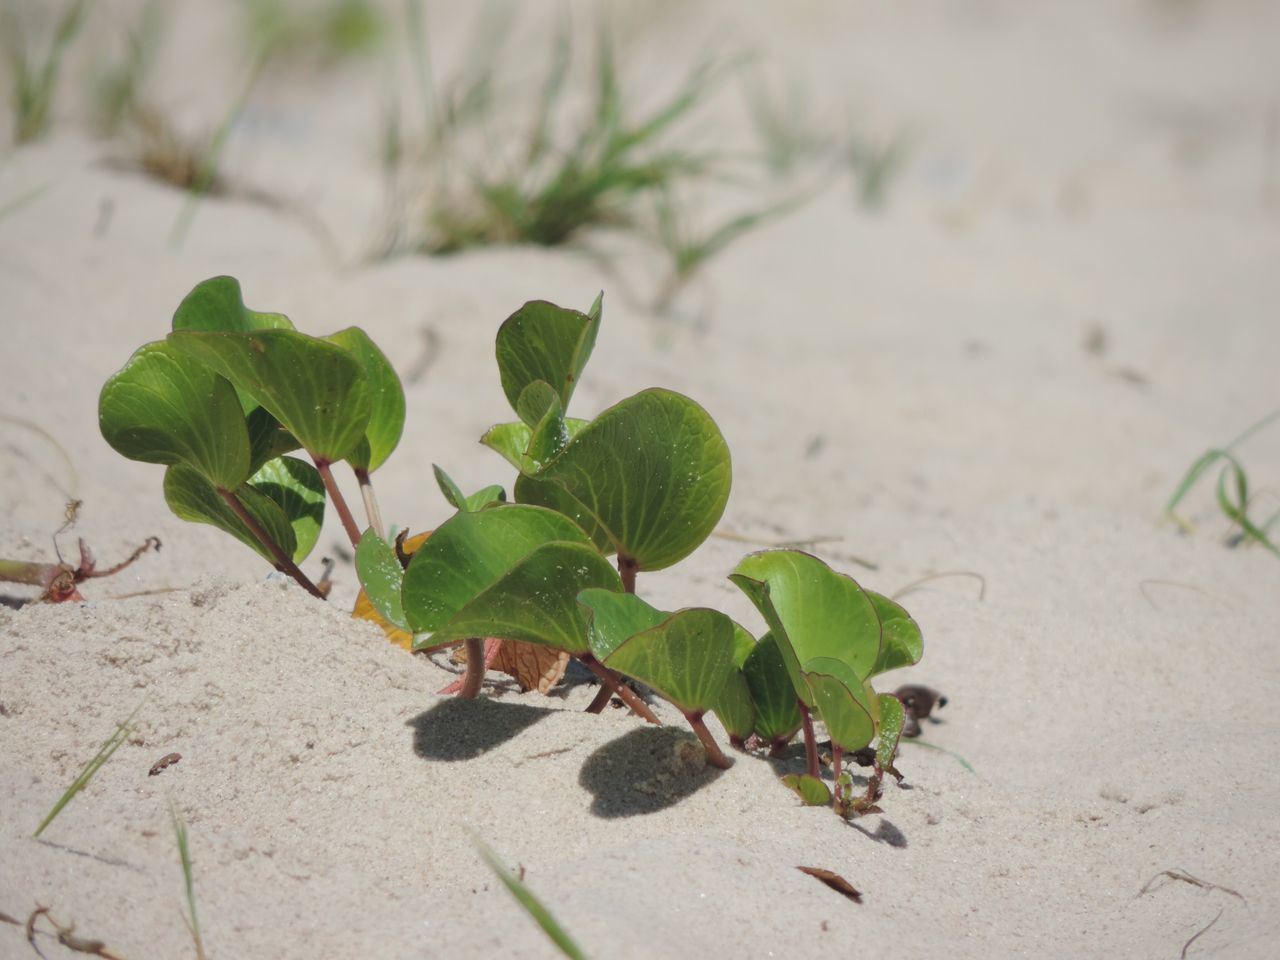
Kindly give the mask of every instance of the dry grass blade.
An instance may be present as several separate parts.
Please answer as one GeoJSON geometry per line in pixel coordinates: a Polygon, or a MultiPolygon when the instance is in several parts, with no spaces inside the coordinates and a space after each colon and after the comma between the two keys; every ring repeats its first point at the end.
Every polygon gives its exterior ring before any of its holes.
{"type": "Polygon", "coordinates": [[[903,739],[901,743],[909,744],[922,747],[942,753],[953,758],[967,771],[976,775],[976,771],[968,761],[962,756],[955,752],[932,743],[915,738],[903,739]]]}
{"type": "Polygon", "coordinates": [[[1222,908],[1209,923],[1194,934],[1185,943],[1180,953],[1180,960],[1185,960],[1188,954],[1189,949],[1193,943],[1215,925],[1221,917],[1225,908],[1222,908]]]}
{"type": "Polygon", "coordinates": [[[1220,891],[1236,898],[1247,905],[1247,899],[1236,890],[1202,880],[1179,868],[1174,868],[1161,871],[1151,878],[1142,888],[1135,897],[1140,897],[1157,888],[1156,883],[1164,878],[1174,881],[1184,882],[1202,889],[1220,891]]]}
{"type": "Polygon", "coordinates": [[[97,772],[129,737],[133,729],[132,722],[145,703],[145,699],[133,711],[124,722],[118,724],[116,730],[103,744],[97,753],[86,765],[39,825],[33,836],[38,837],[66,806],[76,794],[83,790],[97,772]]]}
{"type": "Polygon", "coordinates": [[[979,602],[984,601],[986,592],[986,580],[981,574],[970,571],[945,571],[924,576],[906,585],[890,596],[895,600],[928,582],[939,579],[950,577],[968,577],[977,580],[980,588],[978,598],[979,602]]]}
{"type": "Polygon", "coordinates": [[[37,931],[36,924],[41,917],[45,917],[54,929],[58,943],[72,952],[96,956],[105,960],[126,960],[122,955],[110,949],[100,940],[81,937],[74,933],[74,924],[63,926],[52,915],[47,907],[37,906],[30,915],[25,925],[26,940],[39,957],[45,958],[45,954],[40,950],[35,941],[36,934],[47,935],[42,931],[37,931]]]}
{"type": "Polygon", "coordinates": [[[482,858],[521,906],[540,927],[564,955],[575,960],[585,960],[586,955],[555,919],[551,913],[520,880],[499,859],[481,840],[473,839],[482,858]]]}

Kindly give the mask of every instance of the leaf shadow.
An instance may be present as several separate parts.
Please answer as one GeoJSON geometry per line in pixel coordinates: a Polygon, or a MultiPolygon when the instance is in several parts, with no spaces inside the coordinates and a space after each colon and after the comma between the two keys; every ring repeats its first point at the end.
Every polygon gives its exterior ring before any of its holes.
{"type": "Polygon", "coordinates": [[[724,772],[705,764],[702,747],[691,733],[672,727],[644,726],[603,745],[587,758],[580,772],[579,784],[595,796],[590,811],[605,820],[654,813],[673,806],[716,780],[724,772]]]}
{"type": "Polygon", "coordinates": [[[413,729],[413,750],[416,755],[427,760],[462,761],[474,759],[516,736],[551,713],[550,709],[480,698],[469,700],[453,697],[441,701],[405,724],[413,729]]]}

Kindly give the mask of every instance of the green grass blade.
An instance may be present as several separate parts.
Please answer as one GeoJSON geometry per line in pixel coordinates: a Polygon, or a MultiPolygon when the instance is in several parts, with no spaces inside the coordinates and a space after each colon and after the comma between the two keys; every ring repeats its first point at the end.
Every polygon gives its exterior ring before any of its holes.
{"type": "Polygon", "coordinates": [[[1249,502],[1247,476],[1236,458],[1227,455],[1228,464],[1219,475],[1216,496],[1221,510],[1231,521],[1239,526],[1244,537],[1260,544],[1279,557],[1280,550],[1263,529],[1258,526],[1248,517],[1247,512],[1249,502]],[[1229,474],[1233,476],[1236,498],[1234,503],[1227,488],[1227,479],[1229,474]]]}
{"type": "Polygon", "coordinates": [[[968,771],[976,775],[976,772],[969,762],[959,754],[944,748],[917,738],[909,739],[903,738],[899,744],[909,744],[918,746],[945,754],[953,758],[959,763],[968,771]]]}
{"type": "Polygon", "coordinates": [[[197,913],[194,893],[193,870],[189,847],[188,826],[170,798],[170,812],[184,878],[185,893],[190,917],[185,919],[194,944],[197,960],[205,960],[205,953],[197,913]]]}
{"type": "Polygon", "coordinates": [[[98,752],[85,766],[35,830],[33,837],[38,838],[45,829],[60,813],[78,792],[84,789],[98,771],[128,738],[133,730],[132,722],[145,703],[145,698],[122,723],[117,724],[116,730],[102,745],[98,752]]]}
{"type": "Polygon", "coordinates": [[[482,858],[521,906],[539,926],[564,955],[575,960],[585,960],[586,955],[543,904],[501,861],[481,840],[475,838],[476,847],[482,858]]]}
{"type": "Polygon", "coordinates": [[[1203,474],[1219,460],[1225,458],[1230,459],[1233,449],[1280,418],[1280,408],[1265,416],[1247,428],[1221,448],[1210,449],[1200,456],[1188,470],[1170,498],[1165,508],[1165,514],[1185,528],[1189,526],[1175,514],[1176,508],[1203,474]]]}

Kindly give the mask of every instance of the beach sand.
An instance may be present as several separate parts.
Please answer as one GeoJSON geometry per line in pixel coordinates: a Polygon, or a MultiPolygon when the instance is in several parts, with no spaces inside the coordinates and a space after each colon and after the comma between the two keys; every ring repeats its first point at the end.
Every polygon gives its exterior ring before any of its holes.
{"type": "MultiPolygon", "coordinates": [[[[1272,706],[1280,677],[1280,561],[1259,547],[1233,547],[1207,481],[1184,504],[1192,534],[1161,520],[1162,507],[1192,460],[1276,408],[1280,232],[1280,8],[1263,2],[971,3],[666,6],[634,31],[631,80],[680,77],[701,52],[747,50],[875,132],[909,132],[907,160],[880,210],[861,209],[847,175],[714,258],[662,318],[642,303],[660,262],[651,250],[608,234],[586,244],[623,252],[608,270],[581,249],[494,248],[452,257],[367,261],[383,202],[377,156],[380,80],[370,64],[265,76],[229,142],[228,176],[305,204],[328,238],[295,214],[240,198],[203,200],[180,248],[169,241],[184,195],[108,162],[121,148],[90,138],[74,90],[62,98],[50,138],[7,151],[0,169],[0,204],[40,191],[0,220],[0,558],[49,561],[67,498],[84,501],[74,531],[109,565],[154,534],[164,545],[116,576],[82,585],[85,603],[20,605],[34,592],[5,584],[0,636],[0,912],[23,923],[38,904],[130,960],[194,956],[169,804],[187,821],[202,940],[210,958],[558,956],[477,855],[477,837],[513,867],[591,957],[835,955],[986,957],[1178,957],[1211,957],[1273,958],[1280,930],[1280,728],[1272,706]],[[313,334],[358,323],[383,345],[405,380],[409,415],[402,445],[376,478],[387,521],[426,530],[449,515],[430,472],[438,462],[466,489],[511,480],[508,466],[475,441],[508,414],[492,353],[497,325],[527,299],[584,307],[604,288],[604,326],[574,405],[583,417],[653,384],[692,395],[718,420],[733,453],[734,489],[718,535],[677,568],[641,576],[640,593],[657,606],[715,605],[758,632],[761,619],[726,577],[745,551],[796,540],[869,587],[889,594],[935,573],[967,572],[921,583],[902,598],[925,632],[924,661],[882,683],[926,682],[950,700],[899,759],[906,783],[887,786],[880,813],[851,821],[802,805],[777,779],[804,766],[798,746],[781,762],[738,753],[729,771],[707,769],[674,707],[660,706],[661,729],[619,710],[585,715],[590,686],[521,695],[495,673],[476,702],[436,695],[459,668],[400,650],[348,615],[358,584],[333,515],[306,570],[337,558],[332,602],[317,602],[231,539],[168,513],[157,467],[122,460],[97,433],[96,395],[136,346],[164,335],[174,307],[197,281],[225,272],[240,277],[250,307],[283,312],[313,334]],[[140,703],[134,734],[37,841],[30,834],[93,752],[140,703]],[[855,904],[795,868],[833,869],[863,894],[855,904]],[[147,770],[170,751],[182,759],[154,777],[147,770]]],[[[229,11],[183,4],[157,70],[176,114],[213,126],[237,85],[229,11]]],[[[1263,432],[1239,450],[1257,490],[1280,478],[1280,441],[1263,432]]],[[[742,134],[741,92],[729,88],[703,136],[742,134]]],[[[21,927],[0,922],[0,958],[32,956],[21,927]]],[[[448,38],[464,36],[473,18],[440,8],[432,20],[448,38]]],[[[524,13],[543,32],[559,7],[524,13]]],[[[74,956],[42,935],[45,956],[74,956]]]]}

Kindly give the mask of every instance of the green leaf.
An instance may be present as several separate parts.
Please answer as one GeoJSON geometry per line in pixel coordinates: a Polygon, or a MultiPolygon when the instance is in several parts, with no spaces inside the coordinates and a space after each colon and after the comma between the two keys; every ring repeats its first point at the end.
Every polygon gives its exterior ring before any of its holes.
{"type": "Polygon", "coordinates": [[[557,484],[522,475],[517,477],[513,490],[516,502],[543,507],[557,511],[575,522],[588,536],[596,547],[603,555],[608,556],[614,552],[613,544],[607,533],[583,505],[557,484]]]}
{"type": "Polygon", "coordinates": [[[374,608],[386,622],[404,631],[409,631],[402,604],[402,588],[404,577],[404,570],[392,547],[374,529],[368,528],[363,535],[356,550],[356,568],[361,585],[374,608]]]}
{"type": "Polygon", "coordinates": [[[326,495],[324,484],[318,472],[310,463],[288,456],[273,459],[262,466],[249,481],[249,485],[256,491],[267,496],[279,506],[292,527],[295,537],[295,547],[290,553],[295,563],[300,563],[311,551],[319,538],[324,518],[326,495]]]}
{"type": "Polygon", "coordinates": [[[461,490],[442,468],[433,464],[433,471],[439,487],[446,500],[457,510],[475,512],[495,503],[506,503],[506,491],[500,485],[492,485],[484,488],[469,496],[464,495],[461,490]]]}
{"type": "Polygon", "coordinates": [[[545,906],[497,857],[490,849],[477,839],[475,843],[483,859],[525,911],[538,925],[564,956],[574,960],[586,960],[586,955],[545,906]]]}
{"type": "Polygon", "coordinates": [[[606,410],[577,434],[559,456],[544,467],[537,478],[559,484],[586,508],[608,535],[618,552],[635,560],[640,570],[656,570],[672,565],[691,553],[713,530],[727,503],[731,480],[730,456],[722,434],[706,411],[685,396],[669,391],[651,388],[606,410]]]}
{"type": "Polygon", "coordinates": [[[262,407],[254,405],[246,420],[250,443],[250,474],[255,473],[268,461],[299,449],[300,445],[295,437],[286,431],[274,417],[262,407]]]}
{"type": "Polygon", "coordinates": [[[99,423],[103,437],[118,452],[130,459],[167,465],[185,463],[217,487],[234,490],[249,476],[250,446],[244,415],[230,382],[161,341],[142,346],[104,386],[99,399],[99,423]]]}
{"type": "Polygon", "coordinates": [[[858,750],[870,743],[876,732],[876,719],[868,702],[867,687],[843,661],[830,658],[818,658],[805,663],[803,676],[811,691],[811,700],[817,714],[824,722],[834,745],[848,751],[858,750]]]}
{"type": "Polygon", "coordinates": [[[414,555],[405,575],[404,600],[406,618],[415,633],[439,630],[470,601],[495,584],[517,564],[540,546],[557,541],[587,543],[587,537],[572,521],[550,510],[526,505],[503,505],[477,512],[459,512],[441,525],[414,555]]]}
{"type": "Polygon", "coordinates": [[[632,636],[616,648],[603,662],[606,666],[649,686],[687,713],[701,713],[713,708],[728,676],[734,669],[734,624],[724,613],[706,608],[688,608],[676,612],[657,626],[632,636]]]}
{"type": "Polygon", "coordinates": [[[749,632],[734,622],[734,637],[733,668],[729,673],[713,709],[726,731],[735,742],[745,741],[754,731],[756,714],[749,686],[742,668],[757,643],[749,632]]]}
{"type": "Polygon", "coordinates": [[[345,459],[364,438],[371,411],[371,398],[361,365],[347,349],[291,330],[266,330],[248,333],[178,331],[170,334],[167,343],[225,377],[278,420],[314,458],[331,463],[345,459]]]}
{"type": "Polygon", "coordinates": [[[790,679],[777,642],[772,633],[766,633],[757,643],[743,665],[743,672],[755,710],[755,732],[759,737],[772,743],[787,743],[801,727],[802,720],[795,689],[790,679]]]}
{"type": "Polygon", "coordinates": [[[871,599],[852,578],[836,572],[816,557],[796,550],[769,550],[746,556],[729,578],[744,591],[760,611],[774,636],[796,693],[806,705],[812,706],[811,692],[801,676],[801,665],[813,659],[828,657],[844,662],[860,680],[867,678],[880,653],[881,626],[871,599]]]}
{"type": "Polygon", "coordinates": [[[526,421],[533,428],[521,470],[522,474],[533,475],[540,471],[544,464],[559,454],[569,442],[570,436],[559,399],[550,386],[541,380],[526,388],[521,395],[520,404],[522,417],[528,415],[532,418],[526,421]]]}
{"type": "Polygon", "coordinates": [[[567,409],[571,396],[594,346],[600,321],[599,298],[591,316],[543,301],[529,301],[504,322],[496,337],[496,353],[503,390],[510,404],[519,413],[518,403],[524,389],[536,381],[546,381],[558,395],[562,410],[567,409]]]}
{"type": "Polygon", "coordinates": [[[781,782],[799,796],[807,806],[825,806],[831,802],[831,793],[825,782],[819,778],[806,774],[789,774],[781,778],[781,782]]]}
{"type": "Polygon", "coordinates": [[[892,600],[873,591],[865,590],[873,604],[881,623],[881,649],[868,676],[875,676],[890,670],[918,663],[923,653],[923,643],[920,628],[903,607],[892,600]]]}
{"type": "Polygon", "coordinates": [[[348,350],[360,362],[370,397],[370,416],[365,432],[366,447],[357,446],[358,457],[349,457],[354,468],[373,472],[384,463],[399,443],[403,430],[406,404],[402,384],[391,363],[364,331],[356,327],[351,327],[323,338],[348,350]]]}
{"type": "Polygon", "coordinates": [[[251,311],[245,306],[239,281],[231,276],[218,276],[200,283],[182,300],[173,317],[172,330],[224,331],[229,332],[251,332],[270,329],[294,330],[292,322],[282,314],[251,311]]]}
{"type": "MultiPolygon", "coordinates": [[[[166,471],[163,487],[166,502],[174,514],[186,521],[210,524],[237,538],[274,566],[275,559],[227,505],[214,487],[196,470],[183,464],[175,464],[166,471]]],[[[287,555],[292,556],[296,548],[294,529],[285,513],[275,501],[245,483],[234,492],[248,512],[287,555]]]]}
{"type": "Polygon", "coordinates": [[[588,610],[589,642],[593,656],[601,662],[632,636],[657,626],[671,615],[655,608],[635,595],[604,589],[589,589],[581,592],[576,599],[588,610]]]}
{"type": "Polygon", "coordinates": [[[905,721],[905,711],[897,698],[889,694],[881,694],[879,698],[879,738],[876,751],[876,765],[879,769],[894,772],[894,760],[905,721]]]}
{"type": "MultiPolygon", "coordinates": [[[[427,638],[415,637],[415,649],[424,649],[475,637],[489,637],[543,644],[581,656],[589,651],[585,610],[575,600],[580,591],[594,587],[621,590],[621,582],[613,566],[587,543],[553,542],[535,549],[493,583],[468,601],[427,638]]],[[[465,516],[477,517],[511,508],[507,507],[465,516]]],[[[413,622],[413,607],[407,610],[413,622]]],[[[406,604],[410,603],[407,583],[406,604]]],[[[440,534],[436,531],[428,545],[440,534]]]]}

